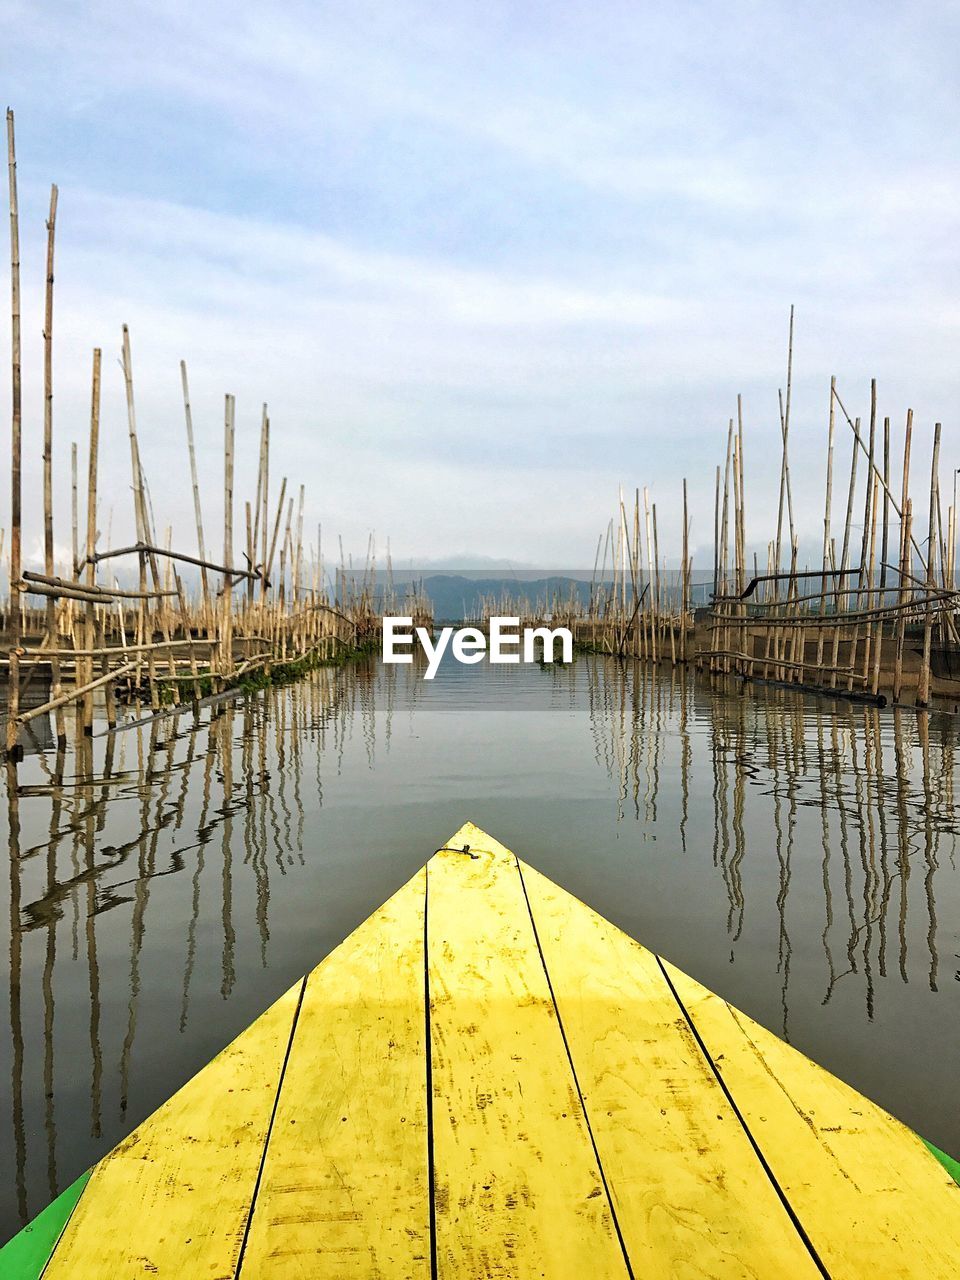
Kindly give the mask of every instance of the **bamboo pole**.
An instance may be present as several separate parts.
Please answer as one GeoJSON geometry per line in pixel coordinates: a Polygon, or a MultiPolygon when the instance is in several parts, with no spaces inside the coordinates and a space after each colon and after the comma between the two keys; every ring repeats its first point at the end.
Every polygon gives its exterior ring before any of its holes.
{"type": "MultiPolygon", "coordinates": [[[[792,381],[794,318],[794,308],[791,304],[789,325],[786,398],[781,418],[782,450],[780,482],[778,506],[778,518],[774,562],[774,572],[779,574],[781,565],[781,546],[784,509],[789,473],[788,450],[792,381]]],[[[791,518],[791,543],[792,541],[792,516],[791,518]]]]}
{"type": "Polygon", "coordinates": [[[223,579],[220,659],[219,663],[221,676],[226,678],[232,669],[233,663],[232,640],[232,573],[233,549],[233,508],[235,400],[229,393],[225,398],[224,441],[224,548],[223,559],[225,570],[223,579]]]}
{"type": "Polygon", "coordinates": [[[19,670],[19,649],[21,641],[21,600],[19,583],[21,579],[21,504],[22,416],[19,224],[13,111],[8,108],[6,116],[7,131],[10,226],[11,295],[11,380],[12,402],[11,425],[11,523],[8,628],[10,643],[10,663],[8,681],[6,748],[8,757],[18,758],[19,670]]]}
{"type": "MultiPolygon", "coordinates": [[[[137,542],[145,546],[149,539],[143,491],[143,475],[140,462],[136,426],[131,357],[128,325],[124,324],[122,328],[122,345],[121,360],[124,379],[128,421],[128,436],[131,459],[131,472],[137,542]]],[[[136,637],[138,644],[147,642],[146,582],[146,554],[141,549],[138,554],[139,576],[139,588],[142,594],[138,614],[136,637]]],[[[139,688],[141,676],[141,666],[138,658],[134,680],[134,684],[139,688]]],[[[151,677],[150,682],[152,699],[156,698],[154,683],[151,677]]]]}
{"type": "MultiPolygon", "coordinates": [[[[254,570],[259,544],[259,535],[263,506],[263,492],[264,488],[268,422],[267,406],[264,402],[262,409],[261,430],[259,448],[256,495],[253,507],[253,519],[252,530],[249,537],[250,547],[249,551],[250,559],[249,569],[254,570]]],[[[255,587],[254,579],[247,579],[247,599],[248,609],[252,607],[255,587]]]]}
{"type": "MultiPolygon", "coordinates": [[[[847,504],[844,525],[844,532],[840,564],[841,575],[847,571],[852,517],[855,495],[858,457],[857,442],[854,441],[851,456],[851,462],[847,504]]],[[[832,668],[837,669],[840,640],[840,612],[848,612],[848,592],[837,597],[836,605],[838,614],[834,631],[832,653],[832,668]]],[[[831,676],[831,688],[836,688],[837,682],[836,669],[831,676]]],[[[856,430],[859,434],[860,418],[856,422],[856,430]]]]}
{"type": "Polygon", "coordinates": [[[72,519],[71,566],[71,573],[76,577],[79,573],[79,519],[78,496],[78,451],[76,441],[71,441],[71,515],[72,519]]]}
{"type": "Polygon", "coordinates": [[[67,704],[129,672],[136,666],[136,662],[129,662],[119,667],[112,669],[89,684],[68,691],[40,706],[31,709],[21,714],[18,721],[21,726],[40,716],[67,704]]]}
{"type": "MultiPolygon", "coordinates": [[[[86,548],[86,586],[92,590],[96,584],[96,567],[93,558],[95,553],[96,533],[101,381],[101,349],[95,348],[93,354],[93,361],[88,462],[86,548]]],[[[93,649],[96,641],[96,618],[94,601],[87,601],[85,621],[85,644],[88,649],[93,649]]],[[[93,704],[92,695],[87,695],[82,704],[82,726],[84,734],[91,734],[93,722],[93,704]]],[[[84,682],[88,684],[93,680],[93,662],[85,663],[84,682]]]]}
{"type": "Polygon", "coordinates": [[[687,663],[687,630],[689,586],[688,536],[689,530],[687,492],[687,481],[685,476],[682,483],[683,506],[682,565],[680,595],[680,616],[681,620],[680,635],[680,660],[683,665],[687,663]]]}
{"type": "Polygon", "coordinates": [[[88,587],[84,584],[65,580],[59,577],[23,570],[21,591],[28,594],[38,594],[55,598],[60,597],[78,599],[93,598],[104,603],[111,603],[114,598],[137,599],[154,599],[172,596],[176,594],[175,590],[147,591],[143,593],[115,588],[88,587]]]}
{"type": "Polygon", "coordinates": [[[933,617],[929,596],[936,586],[936,564],[937,552],[936,519],[939,491],[939,459],[941,435],[941,425],[938,421],[935,425],[931,469],[927,553],[927,588],[928,598],[925,610],[923,649],[919,675],[916,701],[918,706],[927,707],[930,699],[930,669],[933,617]]]}
{"type": "MultiPolygon", "coordinates": [[[[733,418],[729,421],[722,507],[720,565],[721,590],[725,595],[727,588],[727,563],[729,532],[729,495],[731,471],[733,456],[733,418]]],[[[720,642],[722,650],[729,651],[731,647],[729,624],[729,608],[724,608],[724,625],[720,634],[720,642]]],[[[727,673],[730,668],[729,661],[725,660],[720,664],[719,670],[727,673]]]]}
{"type": "Polygon", "coordinates": [[[257,572],[252,574],[233,566],[228,567],[211,561],[203,561],[186,553],[176,552],[149,542],[138,542],[129,546],[97,553],[94,558],[96,563],[132,554],[146,554],[151,556],[164,557],[195,566],[203,566],[211,571],[223,574],[229,571],[233,577],[252,577],[260,580],[261,574],[257,572]]]}
{"type": "Polygon", "coordinates": [[[180,365],[192,490],[201,575],[201,586],[206,628],[210,628],[212,613],[207,572],[207,557],[205,548],[200,494],[197,473],[192,414],[186,363],[182,359],[180,365]]]}
{"type": "Polygon", "coordinates": [[[911,556],[912,534],[911,530],[912,514],[909,496],[909,480],[913,416],[913,411],[908,408],[906,423],[902,469],[899,578],[898,583],[898,603],[901,607],[897,617],[893,699],[899,702],[902,691],[903,657],[905,637],[905,614],[903,607],[906,601],[906,586],[911,556]]]}
{"type": "MultiPolygon", "coordinates": [[[[857,600],[857,610],[863,609],[863,600],[865,591],[868,607],[870,603],[870,590],[872,586],[872,579],[867,574],[872,520],[871,521],[877,477],[875,473],[874,454],[875,448],[877,397],[876,378],[871,383],[871,403],[868,450],[867,454],[868,462],[865,490],[857,600]]],[[[856,666],[860,630],[858,623],[854,628],[851,640],[849,657],[851,676],[856,666]]]]}
{"type": "MultiPolygon", "coordinates": [[[[52,185],[47,223],[45,298],[43,341],[43,376],[44,398],[43,423],[43,502],[44,524],[44,558],[45,572],[52,577],[55,568],[54,559],[53,507],[52,488],[52,422],[53,388],[52,365],[54,264],[55,233],[58,192],[56,185],[52,185]]],[[[46,609],[46,630],[49,648],[55,649],[57,641],[57,607],[53,598],[48,598],[46,609]]],[[[59,658],[51,657],[51,689],[53,700],[57,700],[61,691],[61,675],[59,658]]],[[[66,744],[65,722],[62,708],[58,705],[55,717],[56,735],[58,748],[66,744]]]]}
{"type": "MultiPolygon", "coordinates": [[[[891,441],[890,418],[884,417],[883,459],[883,507],[879,588],[879,603],[884,604],[886,594],[890,496],[889,492],[890,472],[890,447],[891,441]]],[[[873,659],[873,676],[871,686],[873,694],[878,693],[879,687],[884,630],[882,622],[876,626],[873,659]]]]}
{"type": "MultiPolygon", "coordinates": [[[[822,565],[820,614],[824,613],[826,601],[826,583],[830,554],[831,536],[832,490],[835,426],[835,376],[831,376],[828,428],[828,441],[822,565]]],[[[822,666],[825,633],[822,628],[818,634],[817,656],[816,663],[818,668],[822,666]]]]}

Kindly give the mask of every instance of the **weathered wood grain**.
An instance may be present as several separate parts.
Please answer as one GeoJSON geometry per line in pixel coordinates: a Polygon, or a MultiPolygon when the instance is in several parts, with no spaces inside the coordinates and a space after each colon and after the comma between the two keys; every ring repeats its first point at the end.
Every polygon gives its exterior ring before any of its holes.
{"type": "Polygon", "coordinates": [[[670,1280],[676,1277],[817,1277],[818,1270],[770,1181],[694,1037],[654,955],[523,862],[523,880],[600,1159],[635,1275],[670,1280]]]}
{"type": "Polygon", "coordinates": [[[440,851],[428,865],[428,939],[438,1273],[442,1280],[577,1276],[600,1280],[628,1275],[535,941],[514,857],[470,824],[447,843],[451,846],[470,844],[470,854],[440,851]]]}
{"type": "Polygon", "coordinates": [[[667,973],[758,1145],[833,1280],[955,1277],[960,1249],[960,1188],[915,1135],[888,1113],[669,964],[667,973]]]}
{"type": "Polygon", "coordinates": [[[425,1051],[424,922],[426,870],[422,870],[309,975],[286,1071],[240,1275],[258,1280],[356,1280],[392,1277],[430,1280],[430,1240],[425,1051]]]}
{"type": "Polygon", "coordinates": [[[219,1055],[97,1165],[44,1274],[45,1280],[107,1279],[128,1280],[141,1275],[176,1280],[233,1277],[302,986],[299,982],[219,1055]]]}

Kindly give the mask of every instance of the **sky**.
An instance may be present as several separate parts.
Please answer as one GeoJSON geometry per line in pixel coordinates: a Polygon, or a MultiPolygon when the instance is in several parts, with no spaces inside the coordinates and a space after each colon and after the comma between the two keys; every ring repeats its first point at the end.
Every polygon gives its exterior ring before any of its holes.
{"type": "MultiPolygon", "coordinates": [[[[307,538],[363,555],[371,531],[398,563],[471,565],[490,560],[551,568],[588,566],[619,493],[649,485],[665,559],[679,552],[681,480],[689,481],[692,544],[699,564],[712,561],[714,467],[723,461],[728,421],[743,394],[748,544],[763,548],[775,532],[779,454],[778,388],[785,385],[788,308],[796,306],[791,463],[799,534],[813,547],[820,537],[830,375],[835,374],[848,411],[867,416],[872,375],[898,451],[907,406],[916,410],[915,478],[921,492],[933,420],[944,422],[944,473],[959,465],[960,330],[957,3],[622,3],[618,0],[413,3],[78,3],[1,1],[0,81],[16,114],[24,303],[25,553],[40,553],[44,229],[50,181],[58,182],[54,416],[58,546],[69,545],[69,442],[77,440],[84,473],[92,347],[104,349],[100,545],[118,545],[133,532],[120,326],[130,325],[141,453],[160,532],[171,523],[177,548],[196,550],[178,362],[189,368],[208,546],[222,550],[223,394],[237,396],[237,529],[254,490],[261,404],[268,403],[272,430],[271,491],[304,483],[307,538]]],[[[838,434],[838,467],[849,466],[850,434],[838,434]]],[[[0,484],[0,524],[9,524],[7,482],[0,484]]],[[[3,360],[0,393],[9,405],[8,359],[3,360]]]]}

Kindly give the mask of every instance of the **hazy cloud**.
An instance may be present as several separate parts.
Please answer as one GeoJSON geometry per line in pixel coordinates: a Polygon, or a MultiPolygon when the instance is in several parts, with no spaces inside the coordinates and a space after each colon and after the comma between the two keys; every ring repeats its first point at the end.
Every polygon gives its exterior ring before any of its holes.
{"type": "Polygon", "coordinates": [[[28,493],[39,493],[42,246],[47,181],[59,181],[55,413],[59,511],[69,511],[69,440],[86,441],[90,348],[105,348],[104,513],[114,507],[114,533],[129,532],[130,501],[122,383],[115,362],[122,322],[131,324],[142,449],[158,519],[193,541],[177,362],[189,361],[209,528],[219,526],[223,392],[238,395],[239,500],[252,494],[261,402],[270,403],[275,453],[271,475],[307,485],[307,526],[360,552],[372,527],[403,558],[490,556],[566,566],[589,562],[619,485],[650,484],[661,510],[661,545],[675,548],[680,476],[690,477],[696,545],[711,539],[713,478],[738,390],[745,394],[749,536],[767,539],[777,471],[777,387],[783,383],[788,305],[798,305],[794,418],[798,507],[806,535],[816,531],[829,374],[838,373],[853,412],[864,412],[871,373],[881,378],[881,410],[899,423],[909,402],[917,412],[919,451],[935,417],[945,421],[947,466],[955,465],[960,313],[955,255],[960,169],[948,122],[957,112],[956,11],[939,5],[597,4],[297,4],[6,4],[6,83],[17,116],[23,225],[28,493]]]}

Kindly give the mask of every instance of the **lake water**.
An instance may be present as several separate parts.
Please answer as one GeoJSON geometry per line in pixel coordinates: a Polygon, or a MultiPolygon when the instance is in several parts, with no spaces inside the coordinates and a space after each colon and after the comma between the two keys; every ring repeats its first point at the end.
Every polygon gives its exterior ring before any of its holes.
{"type": "Polygon", "coordinates": [[[870,1096],[949,1152],[960,1153],[960,1115],[954,1093],[960,1045],[960,876],[957,864],[957,719],[952,715],[877,709],[736,682],[716,687],[688,672],[649,669],[583,657],[568,668],[444,665],[432,683],[409,667],[325,669],[298,684],[106,735],[103,728],[77,752],[35,751],[6,776],[5,841],[10,849],[0,930],[9,979],[0,988],[0,1239],[6,1238],[138,1123],[395,890],[469,818],[597,910],[870,1096]]]}

